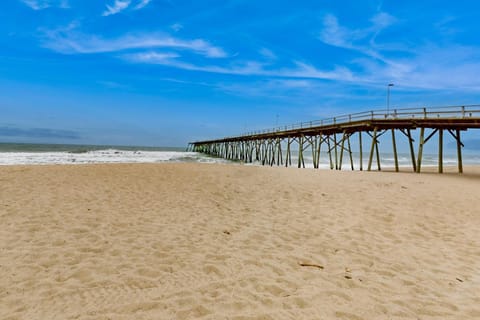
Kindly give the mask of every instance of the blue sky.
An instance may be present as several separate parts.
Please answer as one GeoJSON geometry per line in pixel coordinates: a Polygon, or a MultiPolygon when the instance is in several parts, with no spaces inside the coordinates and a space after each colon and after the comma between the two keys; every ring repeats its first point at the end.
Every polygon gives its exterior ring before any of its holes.
{"type": "Polygon", "coordinates": [[[185,146],[188,141],[219,137],[272,126],[316,119],[354,112],[386,108],[386,84],[394,83],[391,93],[391,107],[412,107],[473,104],[480,102],[480,41],[479,4],[474,1],[352,1],[286,1],[196,0],[8,0],[3,2],[0,19],[0,141],[171,146],[185,146]]]}

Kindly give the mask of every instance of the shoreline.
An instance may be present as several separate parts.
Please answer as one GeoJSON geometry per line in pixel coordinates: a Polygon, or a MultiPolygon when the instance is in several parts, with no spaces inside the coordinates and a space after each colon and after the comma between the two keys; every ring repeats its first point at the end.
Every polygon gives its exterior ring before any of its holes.
{"type": "MultiPolygon", "coordinates": [[[[363,168],[363,170],[346,168],[339,170],[321,167],[317,169],[311,167],[299,168],[294,165],[287,167],[283,165],[278,166],[273,164],[273,166],[240,162],[228,161],[230,162],[198,162],[167,161],[163,162],[129,162],[95,163],[77,163],[33,164],[4,164],[0,165],[0,171],[3,168],[55,167],[84,167],[107,166],[131,166],[143,166],[184,165],[209,165],[232,166],[236,167],[239,166],[261,168],[272,168],[293,170],[294,169],[303,171],[324,172],[362,172],[393,173],[415,173],[412,167],[400,166],[398,172],[396,172],[394,166],[384,166],[383,164],[380,171],[375,168],[369,171],[363,168]]],[[[429,174],[436,173],[440,175],[445,174],[452,174],[456,173],[460,175],[465,174],[477,173],[480,169],[480,164],[470,164],[466,165],[463,165],[463,173],[458,173],[458,165],[444,165],[443,167],[444,173],[438,173],[438,165],[422,165],[422,170],[420,174],[427,173],[429,174]]]]}

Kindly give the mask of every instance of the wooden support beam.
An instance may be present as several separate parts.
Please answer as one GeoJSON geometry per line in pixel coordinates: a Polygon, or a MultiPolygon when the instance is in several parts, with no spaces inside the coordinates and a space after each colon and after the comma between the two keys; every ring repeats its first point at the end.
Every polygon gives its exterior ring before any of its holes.
{"type": "Polygon", "coordinates": [[[351,148],[350,137],[351,134],[349,134],[347,138],[348,146],[348,150],[350,158],[351,170],[353,171],[354,169],[354,165],[352,152],[351,148]]]}
{"type": "Polygon", "coordinates": [[[370,151],[368,167],[367,171],[371,171],[371,168],[373,159],[373,155],[374,151],[377,141],[377,129],[375,126],[372,138],[372,142],[370,151]]]}
{"type": "Polygon", "coordinates": [[[260,157],[260,161],[262,165],[265,165],[266,155],[266,151],[265,140],[261,140],[260,144],[260,153],[261,151],[260,157]]]}
{"type": "Polygon", "coordinates": [[[334,167],[333,164],[331,151],[332,149],[330,143],[331,138],[329,137],[331,136],[327,136],[327,143],[329,158],[330,166],[330,168],[332,171],[334,167]]]}
{"type": "Polygon", "coordinates": [[[253,163],[253,153],[255,149],[255,146],[253,142],[251,142],[250,153],[250,163],[253,163]]]}
{"type": "Polygon", "coordinates": [[[377,137],[375,145],[376,152],[377,164],[378,171],[381,171],[381,163],[380,159],[379,148],[378,143],[379,145],[378,139],[377,137]]]}
{"type": "Polygon", "coordinates": [[[392,143],[394,156],[395,170],[397,172],[399,172],[399,168],[398,159],[396,143],[395,134],[395,129],[392,128],[391,130],[392,136],[392,143]]]}
{"type": "Polygon", "coordinates": [[[300,138],[299,136],[298,143],[299,147],[298,154],[298,168],[301,168],[301,166],[303,159],[303,136],[301,136],[300,138]]]}
{"type": "Polygon", "coordinates": [[[274,139],[270,140],[270,165],[273,166],[276,162],[275,160],[276,156],[276,152],[274,140],[272,140],[274,139]]]}
{"type": "Polygon", "coordinates": [[[335,169],[338,170],[338,159],[337,148],[337,144],[336,133],[333,134],[334,138],[334,148],[335,164],[335,169]]]}
{"type": "Polygon", "coordinates": [[[459,173],[463,173],[462,153],[462,146],[463,146],[461,142],[460,131],[459,129],[456,129],[457,143],[457,149],[458,165],[458,169],[459,173]]]}
{"type": "Polygon", "coordinates": [[[460,130],[458,129],[456,129],[456,134],[450,129],[448,129],[448,131],[456,141],[457,143],[457,151],[458,163],[458,167],[459,173],[463,173],[463,169],[462,154],[461,148],[464,146],[462,142],[461,143],[460,130]]]}
{"type": "Polygon", "coordinates": [[[322,141],[322,133],[320,133],[318,147],[316,157],[317,169],[319,166],[320,160],[320,156],[322,141]]]}
{"type": "Polygon", "coordinates": [[[427,136],[428,137],[424,139],[424,144],[426,144],[428,140],[430,140],[438,130],[439,129],[435,129],[427,136]]]}
{"type": "Polygon", "coordinates": [[[287,148],[286,153],[285,166],[288,167],[289,163],[291,166],[291,154],[290,147],[291,143],[290,138],[289,136],[287,139],[287,148]]]}
{"type": "Polygon", "coordinates": [[[302,146],[302,159],[301,157],[302,163],[302,167],[305,168],[304,153],[303,153],[305,150],[302,146]]]}
{"type": "Polygon", "coordinates": [[[318,140],[316,136],[314,137],[312,137],[311,150],[312,148],[312,160],[314,169],[318,169],[316,158],[316,154],[317,150],[318,140]]]}
{"type": "Polygon", "coordinates": [[[341,142],[341,148],[340,153],[339,166],[338,170],[340,170],[342,169],[343,159],[344,149],[344,145],[346,138],[346,132],[344,129],[343,134],[343,136],[341,142]]]}
{"type": "Polygon", "coordinates": [[[269,157],[268,162],[270,166],[273,166],[275,163],[275,152],[274,143],[272,139],[270,140],[269,141],[268,149],[269,151],[269,157]]]}
{"type": "Polygon", "coordinates": [[[409,140],[409,144],[411,159],[412,161],[413,171],[416,172],[416,165],[414,149],[413,144],[414,140],[411,135],[411,130],[409,129],[407,129],[407,136],[409,140]]]}
{"type": "Polygon", "coordinates": [[[359,159],[360,171],[363,171],[363,154],[362,137],[362,131],[359,131],[359,159]]]}
{"type": "Polygon", "coordinates": [[[419,173],[421,172],[421,167],[423,151],[424,141],[424,137],[425,129],[423,126],[420,130],[420,137],[418,153],[418,159],[417,163],[416,172],[419,173]]]}
{"type": "Polygon", "coordinates": [[[279,161],[277,161],[277,165],[283,165],[283,157],[282,148],[281,143],[282,145],[282,139],[278,138],[278,149],[279,161]]]}
{"type": "Polygon", "coordinates": [[[443,129],[439,129],[439,150],[438,167],[438,171],[439,173],[443,173],[443,129]]]}

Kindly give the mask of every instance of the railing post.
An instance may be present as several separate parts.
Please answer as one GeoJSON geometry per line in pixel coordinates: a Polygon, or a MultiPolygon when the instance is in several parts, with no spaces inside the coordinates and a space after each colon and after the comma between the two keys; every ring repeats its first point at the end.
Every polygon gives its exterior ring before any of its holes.
{"type": "Polygon", "coordinates": [[[461,107],[462,111],[462,118],[465,118],[465,106],[463,106],[461,107]]]}
{"type": "Polygon", "coordinates": [[[374,117],[374,111],[371,111],[371,118],[373,121],[374,117]]]}
{"type": "Polygon", "coordinates": [[[427,117],[427,113],[426,108],[423,108],[424,118],[425,120],[427,117]]]}

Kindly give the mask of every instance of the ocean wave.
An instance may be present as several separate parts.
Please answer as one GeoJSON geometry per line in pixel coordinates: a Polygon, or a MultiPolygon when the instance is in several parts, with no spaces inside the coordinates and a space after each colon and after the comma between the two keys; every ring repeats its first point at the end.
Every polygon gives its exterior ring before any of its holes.
{"type": "Polygon", "coordinates": [[[214,158],[194,152],[162,151],[123,150],[116,149],[104,149],[100,150],[84,150],[60,152],[0,152],[0,165],[37,165],[60,164],[67,164],[122,163],[148,163],[171,162],[193,162],[224,163],[228,161],[222,159],[214,158]]]}

